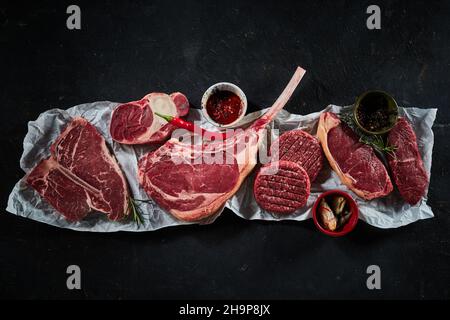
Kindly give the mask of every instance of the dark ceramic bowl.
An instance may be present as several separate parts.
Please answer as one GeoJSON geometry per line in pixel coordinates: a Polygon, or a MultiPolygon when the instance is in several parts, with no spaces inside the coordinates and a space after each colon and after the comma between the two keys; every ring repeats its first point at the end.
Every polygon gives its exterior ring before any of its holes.
{"type": "Polygon", "coordinates": [[[398,107],[397,103],[393,97],[387,93],[383,91],[367,91],[358,97],[354,106],[353,113],[355,121],[358,127],[364,132],[368,134],[377,135],[381,135],[386,133],[390,131],[396,124],[398,119],[399,113],[398,107]],[[363,104],[365,109],[377,108],[380,104],[384,104],[384,107],[388,115],[388,119],[386,125],[379,130],[373,131],[365,127],[362,122],[358,115],[363,104]]]}

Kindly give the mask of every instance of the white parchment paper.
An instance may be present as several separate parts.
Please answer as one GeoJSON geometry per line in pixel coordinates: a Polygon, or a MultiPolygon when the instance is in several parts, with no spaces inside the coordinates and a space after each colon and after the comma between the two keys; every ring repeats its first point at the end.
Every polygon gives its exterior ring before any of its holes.
{"type": "MultiPolygon", "coordinates": [[[[96,127],[106,140],[118,161],[128,181],[134,199],[149,199],[137,181],[137,160],[155,147],[141,146],[126,146],[113,142],[109,134],[109,122],[112,111],[118,103],[106,102],[96,102],[76,106],[67,110],[53,109],[45,112],[35,121],[29,122],[27,135],[24,140],[24,150],[20,163],[21,168],[27,173],[42,160],[50,156],[49,148],[72,117],[79,116],[84,117],[96,127]]],[[[166,227],[188,224],[175,219],[152,202],[140,204],[141,209],[144,214],[144,223],[139,226],[132,221],[111,222],[102,214],[91,214],[81,222],[68,222],[33,189],[26,184],[24,177],[16,184],[9,197],[7,208],[8,212],[59,227],[80,231],[103,232],[128,231],[151,231],[166,227]]],[[[306,206],[294,214],[287,216],[276,216],[260,209],[253,197],[253,185],[254,173],[246,179],[237,194],[226,203],[226,207],[242,218],[253,220],[291,220],[302,221],[311,217],[311,208],[318,195],[326,190],[337,189],[348,191],[328,165],[325,158],[325,166],[318,178],[312,185],[311,195],[306,206]]],[[[396,190],[387,197],[366,202],[356,197],[360,210],[360,218],[373,226],[381,228],[395,228],[409,224],[419,220],[433,217],[433,212],[426,202],[427,196],[416,206],[412,207],[403,201],[396,190]]],[[[423,158],[426,170],[430,176],[434,138],[432,128],[436,115],[437,109],[402,108],[401,112],[412,124],[417,136],[419,149],[423,158]]],[[[282,111],[271,125],[282,133],[291,129],[301,128],[315,135],[320,112],[302,116],[282,111]]],[[[200,110],[191,110],[189,120],[201,120],[200,110]]],[[[339,113],[342,107],[330,106],[324,110],[339,113]]],[[[212,223],[221,213],[217,215],[201,224],[212,223]]],[[[275,130],[270,132],[272,140],[276,138],[275,130]]],[[[212,127],[209,123],[203,121],[203,127],[212,127]]]]}

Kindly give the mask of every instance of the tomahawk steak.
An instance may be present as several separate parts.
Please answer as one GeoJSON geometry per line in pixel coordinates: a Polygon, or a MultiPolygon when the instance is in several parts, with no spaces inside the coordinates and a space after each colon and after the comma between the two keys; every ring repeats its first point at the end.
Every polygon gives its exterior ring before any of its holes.
{"type": "Polygon", "coordinates": [[[82,219],[90,212],[94,210],[104,213],[112,220],[119,220],[128,214],[128,189],[126,181],[118,164],[107,148],[105,141],[93,125],[83,118],[78,117],[72,120],[52,145],[50,158],[42,161],[27,175],[26,182],[30,185],[60,213],[70,221],[77,221],[82,219]]]}
{"type": "Polygon", "coordinates": [[[342,122],[335,113],[325,112],[321,114],[317,134],[325,154],[332,168],[340,178],[341,182],[363,199],[370,200],[388,195],[392,191],[393,186],[386,169],[381,161],[375,154],[371,147],[360,142],[358,137],[349,126],[342,122]]]}
{"type": "Polygon", "coordinates": [[[171,133],[177,128],[165,120],[154,113],[157,112],[164,115],[176,117],[181,117],[186,115],[189,110],[189,103],[185,95],[178,92],[169,95],[162,93],[151,93],[147,95],[142,99],[138,101],[122,104],[116,107],[111,116],[110,129],[111,137],[119,143],[132,145],[139,144],[162,143],[169,138],[171,133]]]}
{"type": "Polygon", "coordinates": [[[395,148],[393,153],[388,155],[389,159],[389,163],[394,181],[402,197],[411,205],[416,205],[425,194],[429,182],[420,153],[419,153],[416,136],[409,122],[404,118],[400,118],[395,126],[390,132],[388,136],[388,143],[395,148]]]}
{"type": "Polygon", "coordinates": [[[139,179],[140,183],[151,198],[160,206],[181,220],[188,221],[197,221],[209,217],[217,212],[224,206],[225,202],[235,194],[244,180],[256,165],[257,151],[264,137],[266,126],[285,105],[305,73],[304,69],[298,68],[288,85],[269,111],[262,117],[256,121],[247,129],[238,133],[223,141],[212,142],[202,145],[195,145],[181,142],[174,137],[157,150],[142,157],[139,162],[139,179]]]}

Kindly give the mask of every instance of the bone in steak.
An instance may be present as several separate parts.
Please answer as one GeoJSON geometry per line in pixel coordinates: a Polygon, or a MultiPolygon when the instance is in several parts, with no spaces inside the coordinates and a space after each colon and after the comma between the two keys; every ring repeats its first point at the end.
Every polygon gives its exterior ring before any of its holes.
{"type": "Polygon", "coordinates": [[[269,111],[248,128],[223,141],[212,142],[202,146],[183,143],[176,139],[171,139],[157,150],[142,157],[139,162],[139,180],[144,189],[157,204],[181,220],[188,221],[197,221],[208,217],[219,211],[224,206],[225,202],[235,194],[244,180],[256,165],[257,151],[264,137],[266,125],[271,122],[276,115],[285,105],[305,73],[304,69],[298,68],[288,85],[269,111]],[[224,159],[228,162],[220,161],[208,161],[213,157],[217,159],[224,159]]]}
{"type": "Polygon", "coordinates": [[[254,187],[254,193],[255,199],[261,208],[269,212],[280,214],[289,214],[293,213],[297,210],[306,205],[308,199],[310,194],[310,180],[306,171],[299,164],[294,162],[281,160],[270,164],[261,168],[255,180],[254,187]]]}
{"type": "Polygon", "coordinates": [[[421,199],[425,195],[429,180],[420,154],[418,148],[416,135],[408,121],[404,118],[400,118],[395,126],[390,132],[388,136],[388,144],[396,148],[392,154],[388,155],[389,163],[394,181],[397,186],[402,197],[411,205],[416,205],[421,199]]]}
{"type": "Polygon", "coordinates": [[[387,195],[392,191],[393,187],[387,171],[380,159],[375,154],[371,147],[360,142],[358,137],[349,126],[339,120],[338,115],[328,112],[321,113],[318,130],[318,136],[325,154],[332,168],[337,174],[342,182],[345,185],[359,196],[367,200],[382,197],[387,195]]]}
{"type": "Polygon", "coordinates": [[[270,151],[273,159],[285,160],[295,162],[304,168],[308,174],[311,182],[315,180],[322,167],[323,161],[323,153],[319,141],[314,137],[308,133],[302,130],[292,130],[281,135],[272,145],[270,151]]]}
{"type": "Polygon", "coordinates": [[[78,221],[82,219],[90,212],[94,210],[104,213],[112,220],[121,220],[127,213],[128,189],[126,181],[115,158],[110,154],[105,141],[93,125],[83,118],[74,118],[51,146],[51,157],[40,162],[27,176],[26,181],[59,212],[71,221],[78,221]]]}
{"type": "Polygon", "coordinates": [[[116,141],[123,144],[138,144],[161,143],[168,139],[176,127],[155,114],[155,112],[166,115],[176,117],[181,117],[186,115],[189,110],[189,103],[185,95],[178,92],[169,95],[162,93],[150,93],[139,101],[122,104],[115,108],[112,114],[110,125],[110,129],[111,137],[116,141]]]}

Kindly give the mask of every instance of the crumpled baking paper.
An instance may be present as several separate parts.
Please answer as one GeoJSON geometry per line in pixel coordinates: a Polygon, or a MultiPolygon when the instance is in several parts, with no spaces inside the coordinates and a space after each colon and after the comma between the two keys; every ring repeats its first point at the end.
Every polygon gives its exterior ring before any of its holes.
{"type": "MultiPolygon", "coordinates": [[[[148,196],[138,184],[137,175],[137,161],[141,156],[155,148],[150,146],[128,146],[113,142],[109,134],[109,124],[112,110],[119,104],[110,102],[96,102],[76,106],[67,110],[53,109],[45,112],[35,121],[29,122],[28,131],[23,144],[24,150],[20,163],[21,168],[27,173],[42,160],[50,156],[50,146],[73,116],[82,116],[95,126],[106,140],[118,161],[129,183],[131,193],[135,199],[148,200],[148,196]]],[[[166,227],[189,224],[178,220],[164,211],[151,201],[147,203],[142,202],[139,207],[143,213],[144,223],[139,225],[132,221],[113,222],[108,220],[104,214],[96,213],[91,214],[81,222],[69,222],[52,207],[32,188],[28,186],[23,178],[16,184],[9,197],[7,210],[11,213],[55,226],[79,231],[102,232],[129,231],[135,232],[144,231],[151,231],[166,227]]],[[[318,196],[326,190],[339,189],[349,192],[329,166],[326,159],[324,168],[311,187],[311,194],[306,206],[293,215],[279,216],[271,214],[259,208],[253,197],[253,184],[255,172],[246,179],[235,196],[224,205],[240,217],[251,220],[292,220],[301,221],[311,218],[311,209],[318,196]]],[[[396,190],[387,197],[370,201],[364,201],[353,195],[359,206],[361,219],[373,226],[381,228],[397,228],[419,220],[433,217],[433,212],[427,204],[427,196],[424,197],[419,205],[413,207],[403,201],[396,190]]],[[[434,137],[432,128],[438,109],[401,108],[401,115],[408,119],[416,132],[420,152],[423,158],[426,170],[430,177],[434,137]]],[[[272,141],[277,138],[277,133],[299,128],[315,135],[320,112],[303,116],[281,111],[271,126],[270,135],[272,141]]],[[[202,120],[202,126],[212,129],[211,124],[202,119],[200,110],[192,109],[188,120],[202,120]]],[[[339,113],[342,107],[332,105],[323,110],[339,113]]],[[[201,223],[205,224],[212,223],[222,212],[201,223]]]]}

